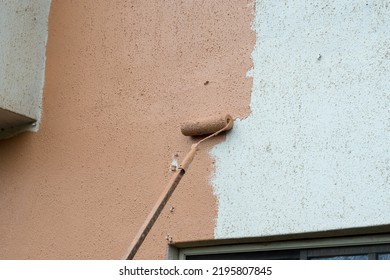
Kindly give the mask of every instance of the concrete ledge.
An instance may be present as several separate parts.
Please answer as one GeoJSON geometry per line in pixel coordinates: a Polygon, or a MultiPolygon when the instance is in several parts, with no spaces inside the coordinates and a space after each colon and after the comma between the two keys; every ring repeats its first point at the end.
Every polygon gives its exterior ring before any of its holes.
{"type": "Polygon", "coordinates": [[[30,129],[28,128],[33,128],[36,124],[36,120],[25,116],[20,114],[15,113],[11,111],[1,108],[0,109],[0,139],[8,138],[23,131],[30,129]]]}

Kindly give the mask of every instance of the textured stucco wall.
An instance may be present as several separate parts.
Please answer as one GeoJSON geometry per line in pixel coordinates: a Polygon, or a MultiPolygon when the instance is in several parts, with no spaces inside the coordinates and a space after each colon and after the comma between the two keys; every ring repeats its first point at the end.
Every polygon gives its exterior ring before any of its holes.
{"type": "MultiPolygon", "coordinates": [[[[0,0],[0,109],[8,110],[26,117],[25,121],[22,117],[17,118],[13,118],[11,114],[1,113],[4,118],[0,118],[0,126],[7,126],[7,120],[12,124],[17,124],[21,122],[31,122],[31,119],[38,120],[38,125],[40,119],[45,67],[45,53],[48,30],[48,18],[50,7],[50,0],[18,0],[12,1],[0,0]]],[[[38,126],[35,125],[31,130],[36,130],[38,126]]],[[[0,138],[2,137],[3,131],[0,131],[0,138]]]]}
{"type": "MultiPolygon", "coordinates": [[[[254,17],[252,1],[196,1],[157,0],[109,1],[104,0],[74,1],[53,0],[50,11],[44,96],[43,116],[39,132],[22,134],[10,139],[0,141],[0,258],[21,259],[27,258],[50,259],[118,259],[122,257],[171,175],[170,165],[173,160],[180,162],[195,140],[180,134],[180,123],[184,120],[213,115],[220,112],[229,112],[235,117],[248,115],[252,81],[245,73],[252,67],[251,54],[255,40],[255,34],[250,27],[254,17]]],[[[213,239],[217,205],[208,179],[213,171],[213,163],[208,153],[209,148],[224,139],[222,135],[202,145],[193,163],[147,238],[136,258],[160,259],[165,257],[169,237],[174,242],[213,239]]]]}
{"type": "Polygon", "coordinates": [[[389,8],[386,1],[284,1],[257,1],[255,10],[252,1],[58,1],[51,5],[44,95],[43,120],[38,134],[27,133],[0,142],[0,230],[1,258],[115,259],[121,258],[171,175],[169,164],[180,161],[195,140],[181,135],[179,125],[182,121],[226,111],[239,119],[227,137],[221,136],[202,145],[193,163],[142,247],[136,258],[157,259],[165,257],[168,236],[175,242],[237,237],[259,236],[388,224],[390,159],[387,144],[390,137],[389,88],[389,8]]]}
{"type": "Polygon", "coordinates": [[[213,149],[212,153],[216,161],[216,171],[212,179],[218,203],[218,212],[215,234],[215,238],[278,235],[378,225],[390,223],[390,155],[389,151],[390,129],[390,1],[285,1],[257,0],[256,5],[256,15],[254,26],[256,33],[256,47],[252,54],[254,69],[247,74],[253,77],[253,84],[250,117],[235,123],[235,127],[225,141],[213,149]]]}

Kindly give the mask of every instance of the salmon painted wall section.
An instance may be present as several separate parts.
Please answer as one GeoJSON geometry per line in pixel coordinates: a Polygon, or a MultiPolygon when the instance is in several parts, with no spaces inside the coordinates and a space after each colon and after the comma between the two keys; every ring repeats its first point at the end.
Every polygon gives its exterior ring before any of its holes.
{"type": "Polygon", "coordinates": [[[390,131],[390,4],[386,1],[264,1],[256,1],[256,18],[254,26],[257,36],[256,47],[252,55],[254,68],[249,74],[253,79],[250,117],[235,123],[235,127],[226,141],[213,148],[212,153],[216,162],[216,170],[212,180],[218,203],[218,214],[214,238],[253,237],[313,232],[390,224],[390,153],[389,149],[390,131]]]}
{"type": "MultiPolygon", "coordinates": [[[[247,71],[252,68],[251,54],[255,43],[255,34],[251,27],[254,15],[254,7],[252,1],[95,1],[52,1],[50,15],[42,120],[39,133],[26,133],[10,139],[0,141],[0,230],[0,259],[117,259],[121,258],[171,175],[170,166],[173,159],[180,161],[195,140],[180,134],[181,121],[226,112],[242,119],[249,114],[252,78],[246,76],[247,71]]],[[[142,247],[136,258],[149,259],[160,259],[165,257],[168,242],[166,236],[171,237],[173,242],[213,239],[217,209],[212,187],[209,183],[214,167],[208,152],[212,146],[225,140],[223,135],[202,145],[191,167],[142,247]]]]}

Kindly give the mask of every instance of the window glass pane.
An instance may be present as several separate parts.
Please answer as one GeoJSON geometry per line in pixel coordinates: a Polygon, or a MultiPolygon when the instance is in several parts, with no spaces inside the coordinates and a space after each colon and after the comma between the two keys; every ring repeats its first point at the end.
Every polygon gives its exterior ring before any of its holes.
{"type": "Polygon", "coordinates": [[[310,258],[313,260],[368,260],[368,255],[353,255],[349,256],[340,256],[326,257],[322,257],[310,258]]]}
{"type": "Polygon", "coordinates": [[[378,259],[381,260],[390,260],[390,253],[385,253],[381,254],[378,254],[378,259]]]}

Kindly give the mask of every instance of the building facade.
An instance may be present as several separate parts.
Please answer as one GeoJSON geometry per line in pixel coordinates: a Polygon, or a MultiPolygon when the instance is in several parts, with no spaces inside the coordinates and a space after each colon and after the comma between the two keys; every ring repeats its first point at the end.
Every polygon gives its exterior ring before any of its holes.
{"type": "Polygon", "coordinates": [[[192,164],[137,254],[136,259],[180,258],[235,253],[260,252],[259,258],[290,258],[316,256],[318,248],[343,248],[351,251],[332,253],[358,255],[351,246],[364,246],[371,255],[389,252],[390,216],[390,2],[385,0],[359,1],[340,0],[312,1],[227,0],[223,1],[14,1],[14,7],[1,0],[0,22],[5,26],[21,26],[20,31],[10,28],[8,35],[1,34],[2,62],[0,73],[6,73],[12,64],[14,73],[35,69],[22,86],[13,75],[5,76],[10,86],[1,88],[0,96],[10,97],[11,103],[0,98],[0,108],[31,118],[16,132],[27,131],[0,141],[0,238],[2,259],[121,259],[172,174],[172,167],[180,163],[192,144],[198,140],[180,134],[180,124],[184,121],[228,112],[235,118],[234,129],[202,144],[192,164]],[[24,108],[33,106],[30,115],[11,105],[12,101],[24,108]],[[31,52],[15,51],[14,34],[19,34],[17,46],[31,52]],[[28,20],[40,23],[26,30],[28,20]],[[26,95],[35,97],[26,101],[26,95]]]}

